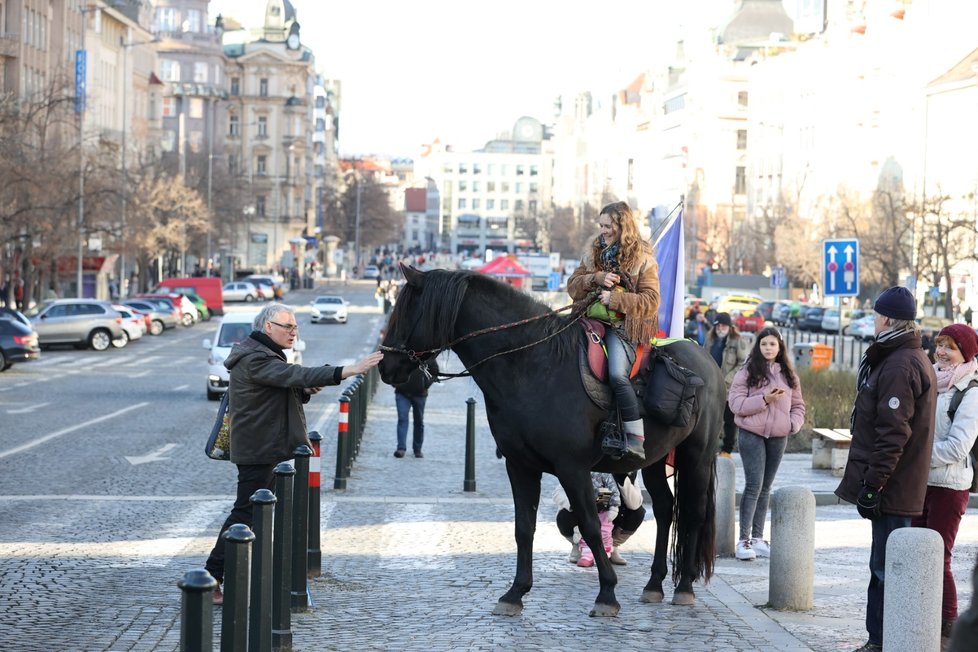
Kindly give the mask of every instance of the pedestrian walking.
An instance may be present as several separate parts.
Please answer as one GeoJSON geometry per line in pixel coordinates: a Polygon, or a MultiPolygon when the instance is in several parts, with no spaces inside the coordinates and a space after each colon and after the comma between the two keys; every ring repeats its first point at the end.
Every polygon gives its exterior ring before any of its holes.
{"type": "Polygon", "coordinates": [[[740,432],[739,452],[744,470],[745,484],[739,512],[739,539],[735,549],[736,558],[744,561],[770,556],[770,547],[764,535],[771,488],[786,449],[787,437],[799,431],[804,422],[806,411],[799,380],[786,353],[786,347],[778,330],[767,326],[758,333],[745,365],[735,374],[729,393],[728,403],[740,432]]]}
{"type": "Polygon", "coordinates": [[[660,298],[659,293],[658,267],[652,248],[639,234],[636,216],[627,203],[618,201],[605,205],[599,215],[599,234],[592,241],[582,261],[567,282],[568,293],[576,301],[583,300],[594,292],[598,292],[598,299],[588,311],[588,315],[609,323],[604,342],[608,359],[608,374],[626,437],[626,455],[636,460],[644,460],[644,426],[635,392],[629,379],[631,363],[626,352],[627,343],[648,342],[656,333],[660,298]]]}
{"type": "MultiPolygon", "coordinates": [[[[716,314],[716,320],[713,327],[707,335],[705,343],[705,347],[719,366],[724,377],[727,391],[729,393],[735,374],[747,360],[750,345],[741,335],[738,329],[733,325],[729,313],[724,312],[716,314]]],[[[730,457],[735,447],[737,426],[729,405],[725,400],[724,405],[724,420],[723,435],[719,456],[730,457]]]]}
{"type": "Polygon", "coordinates": [[[957,593],[951,566],[952,553],[959,526],[968,504],[974,471],[969,455],[978,437],[978,391],[969,391],[978,384],[978,336],[972,328],[963,324],[953,324],[941,330],[936,339],[936,358],[937,398],[933,444],[923,511],[910,522],[913,527],[930,527],[941,535],[944,545],[944,561],[941,636],[945,639],[950,638],[953,625],[958,616],[957,593]]]}
{"type": "Polygon", "coordinates": [[[375,351],[353,365],[306,367],[288,363],[284,350],[294,345],[298,329],[294,309],[278,302],[264,307],[253,322],[253,330],[247,338],[233,346],[224,364],[230,372],[228,413],[231,425],[231,461],[237,465],[237,492],[234,507],[222,526],[204,568],[219,582],[214,592],[214,604],[222,604],[225,552],[224,532],[234,524],[242,523],[251,528],[253,521],[251,497],[258,489],[272,489],[274,485],[274,469],[277,464],[293,457],[292,450],[301,445],[312,446],[308,439],[303,405],[324,386],[340,384],[341,380],[364,372],[381,362],[382,354],[375,351]]]}
{"type": "Polygon", "coordinates": [[[409,418],[409,412],[413,419],[413,432],[412,445],[414,456],[419,459],[424,457],[422,450],[424,439],[424,412],[429,389],[436,380],[439,369],[437,361],[433,358],[425,363],[426,369],[419,367],[413,370],[405,382],[394,386],[395,400],[398,415],[396,432],[397,444],[393,457],[404,458],[406,451],[406,442],[409,418]]]}
{"type": "Polygon", "coordinates": [[[882,650],[886,542],[895,529],[910,526],[912,519],[923,512],[934,434],[937,376],[921,346],[921,336],[916,320],[916,300],[907,288],[896,286],[883,291],[874,303],[876,340],[863,354],[857,374],[857,392],[851,420],[852,439],[843,478],[835,492],[838,497],[856,505],[860,515],[871,521],[872,539],[869,563],[870,579],[867,591],[866,626],[869,640],[858,650],[872,652],[882,650]]]}

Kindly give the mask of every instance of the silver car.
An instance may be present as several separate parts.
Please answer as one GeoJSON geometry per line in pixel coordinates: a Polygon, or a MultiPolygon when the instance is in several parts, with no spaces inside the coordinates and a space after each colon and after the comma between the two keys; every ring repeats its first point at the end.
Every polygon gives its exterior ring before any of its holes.
{"type": "Polygon", "coordinates": [[[90,347],[98,352],[108,349],[113,341],[124,337],[121,315],[115,310],[109,302],[90,299],[58,299],[41,304],[25,312],[38,336],[39,344],[43,348],[53,344],[72,344],[79,348],[90,347]]]}

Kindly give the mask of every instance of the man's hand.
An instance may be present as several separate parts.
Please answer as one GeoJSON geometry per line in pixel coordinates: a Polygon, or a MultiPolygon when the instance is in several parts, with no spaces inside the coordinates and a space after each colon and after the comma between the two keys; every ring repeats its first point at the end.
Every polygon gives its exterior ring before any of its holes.
{"type": "Polygon", "coordinates": [[[351,365],[347,365],[343,367],[342,377],[345,378],[363,373],[375,366],[383,359],[383,352],[376,351],[371,353],[361,360],[356,362],[351,365]]]}
{"type": "Polygon", "coordinates": [[[858,513],[864,518],[871,520],[877,519],[881,516],[880,505],[881,497],[881,493],[879,489],[867,486],[864,484],[857,498],[856,504],[858,513]]]}
{"type": "Polygon", "coordinates": [[[322,389],[322,387],[308,387],[303,390],[306,394],[311,396],[316,394],[320,392],[322,389]]]}

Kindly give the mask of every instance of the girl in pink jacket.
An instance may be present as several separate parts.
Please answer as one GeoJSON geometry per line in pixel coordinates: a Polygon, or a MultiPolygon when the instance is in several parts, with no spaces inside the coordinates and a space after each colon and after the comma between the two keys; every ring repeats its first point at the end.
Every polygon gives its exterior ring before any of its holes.
{"type": "Polygon", "coordinates": [[[778,330],[768,326],[758,333],[745,365],[736,374],[728,394],[728,404],[734,415],[734,420],[739,429],[739,450],[745,477],[745,486],[740,506],[739,522],[740,536],[736,548],[736,557],[741,561],[770,556],[769,544],[763,537],[771,487],[784,453],[788,435],[798,432],[805,419],[805,406],[799,382],[787,355],[785,345],[778,330]]]}

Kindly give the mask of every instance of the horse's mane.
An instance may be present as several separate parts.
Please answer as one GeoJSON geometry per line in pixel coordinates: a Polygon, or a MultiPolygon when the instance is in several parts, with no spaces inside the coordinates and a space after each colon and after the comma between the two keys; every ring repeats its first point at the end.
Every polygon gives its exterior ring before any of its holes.
{"type": "MultiPolygon", "coordinates": [[[[438,348],[453,340],[455,323],[465,295],[469,288],[479,291],[486,305],[505,305],[512,320],[501,317],[498,324],[548,313],[552,310],[542,303],[504,283],[480,273],[467,270],[435,270],[425,273],[423,289],[418,289],[409,283],[404,286],[392,312],[389,329],[398,338],[406,336],[402,329],[412,329],[412,325],[403,323],[406,306],[414,305],[419,318],[413,329],[414,334],[427,333],[430,339],[425,346],[438,348]]],[[[573,328],[557,333],[565,325],[568,318],[553,313],[541,319],[516,327],[521,335],[528,338],[547,339],[540,346],[550,346],[553,355],[562,356],[570,349],[571,337],[579,335],[573,328]]]]}

